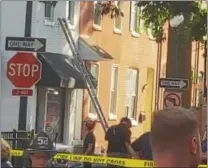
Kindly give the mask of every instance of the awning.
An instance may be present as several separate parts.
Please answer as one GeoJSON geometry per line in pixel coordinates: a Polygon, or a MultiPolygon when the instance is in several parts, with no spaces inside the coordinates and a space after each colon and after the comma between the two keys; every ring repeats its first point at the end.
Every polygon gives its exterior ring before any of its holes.
{"type": "Polygon", "coordinates": [[[42,75],[41,80],[36,84],[40,86],[51,87],[55,87],[74,88],[86,88],[85,82],[84,81],[82,75],[76,67],[73,59],[66,55],[55,53],[37,53],[38,60],[39,59],[42,63],[42,75]]]}
{"type": "Polygon", "coordinates": [[[108,53],[102,49],[98,46],[94,44],[92,40],[90,40],[90,38],[80,36],[79,38],[78,45],[80,54],[83,60],[96,61],[102,61],[112,59],[114,58],[108,53]]]}

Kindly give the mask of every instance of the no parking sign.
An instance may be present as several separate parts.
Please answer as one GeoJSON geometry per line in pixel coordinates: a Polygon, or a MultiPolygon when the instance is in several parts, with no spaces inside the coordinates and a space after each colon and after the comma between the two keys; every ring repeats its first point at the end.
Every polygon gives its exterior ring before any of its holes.
{"type": "Polygon", "coordinates": [[[164,103],[164,108],[179,107],[182,105],[182,93],[178,92],[170,92],[166,91],[165,93],[164,91],[164,100],[163,105],[164,103]]]}

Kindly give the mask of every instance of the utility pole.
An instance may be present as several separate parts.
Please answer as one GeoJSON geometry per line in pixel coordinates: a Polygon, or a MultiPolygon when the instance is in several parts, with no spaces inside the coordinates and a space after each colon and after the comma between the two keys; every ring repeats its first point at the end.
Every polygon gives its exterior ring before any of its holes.
{"type": "MultiPolygon", "coordinates": [[[[20,99],[19,112],[18,129],[19,130],[26,130],[27,115],[27,111],[28,97],[25,97],[21,96],[20,99]]],[[[26,7],[25,24],[25,29],[24,36],[27,37],[31,37],[31,33],[32,19],[32,13],[33,1],[26,1],[26,7]]]]}

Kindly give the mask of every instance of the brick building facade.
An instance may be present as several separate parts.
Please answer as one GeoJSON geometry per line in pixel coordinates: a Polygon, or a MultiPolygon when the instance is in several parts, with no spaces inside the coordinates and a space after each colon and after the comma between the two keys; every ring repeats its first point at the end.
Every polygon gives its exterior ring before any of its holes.
{"type": "MultiPolygon", "coordinates": [[[[134,126],[132,129],[132,140],[145,132],[150,130],[152,112],[156,109],[163,108],[163,89],[158,89],[158,79],[161,77],[166,77],[166,67],[168,48],[168,25],[165,26],[165,39],[162,43],[158,43],[153,39],[149,30],[147,32],[143,31],[142,20],[137,19],[140,9],[135,6],[135,2],[125,1],[118,3],[115,0],[115,5],[119,5],[124,17],[120,16],[111,18],[109,13],[101,16],[99,13],[100,11],[99,5],[95,2],[81,2],[80,7],[80,38],[85,40],[90,45],[99,48],[112,57],[114,59],[109,59],[86,62],[88,67],[98,80],[98,85],[97,92],[98,98],[101,104],[106,117],[111,125],[118,123],[121,117],[126,116],[130,117],[134,126]]],[[[84,95],[83,114],[83,120],[87,117],[97,117],[90,104],[90,99],[86,91],[84,95]]],[[[98,124],[95,131],[98,146],[105,146],[104,133],[100,124],[98,124]]]]}

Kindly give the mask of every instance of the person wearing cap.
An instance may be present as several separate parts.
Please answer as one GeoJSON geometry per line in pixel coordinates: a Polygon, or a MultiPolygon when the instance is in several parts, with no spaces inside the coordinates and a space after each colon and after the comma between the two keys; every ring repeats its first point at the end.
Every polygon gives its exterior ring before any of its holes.
{"type": "Polygon", "coordinates": [[[130,144],[131,144],[131,131],[130,129],[132,126],[131,120],[127,117],[123,117],[118,125],[111,126],[106,133],[105,138],[105,139],[108,143],[107,151],[107,155],[113,157],[121,157],[126,158],[130,157],[137,158],[137,155],[132,148],[130,144]]]}
{"type": "Polygon", "coordinates": [[[196,118],[194,114],[191,110],[186,109],[177,107],[161,110],[157,112],[154,112],[153,116],[153,120],[151,128],[151,141],[153,156],[154,166],[158,168],[161,167],[178,167],[197,168],[201,161],[201,140],[197,122],[196,118]]]}
{"type": "MultiPolygon", "coordinates": [[[[94,133],[94,129],[96,125],[96,121],[90,119],[86,119],[88,120],[85,123],[85,127],[87,130],[87,131],[84,141],[84,155],[94,155],[95,149],[96,139],[94,133]]],[[[92,164],[87,162],[84,163],[84,168],[91,168],[92,166],[92,164]]]]}

